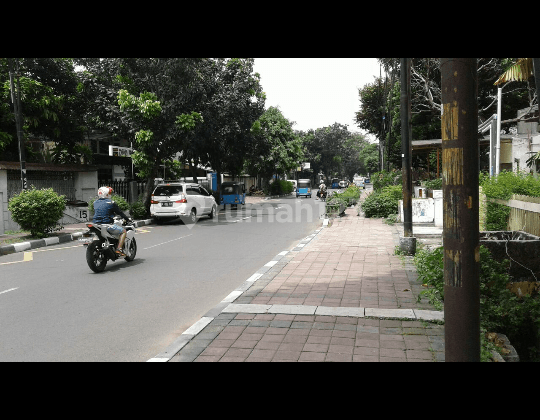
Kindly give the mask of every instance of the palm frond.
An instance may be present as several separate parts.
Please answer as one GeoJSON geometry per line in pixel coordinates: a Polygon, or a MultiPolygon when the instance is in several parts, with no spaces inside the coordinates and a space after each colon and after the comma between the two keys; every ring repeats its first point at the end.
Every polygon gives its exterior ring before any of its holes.
{"type": "Polygon", "coordinates": [[[520,58],[517,62],[506,71],[493,85],[497,85],[509,81],[524,81],[533,75],[533,67],[532,58],[520,58]]]}

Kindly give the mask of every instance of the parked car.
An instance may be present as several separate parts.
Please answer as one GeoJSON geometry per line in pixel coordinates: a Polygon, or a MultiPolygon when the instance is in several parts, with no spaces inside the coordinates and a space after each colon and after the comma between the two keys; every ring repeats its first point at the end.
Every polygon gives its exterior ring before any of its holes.
{"type": "Polygon", "coordinates": [[[188,223],[195,223],[198,216],[207,215],[211,218],[215,217],[217,213],[217,204],[214,198],[205,188],[198,184],[192,183],[169,183],[157,185],[151,197],[151,201],[150,210],[151,216],[158,224],[166,220],[180,219],[188,223]]]}
{"type": "Polygon", "coordinates": [[[365,189],[365,187],[364,180],[362,179],[358,179],[354,181],[354,184],[358,187],[365,189]]]}

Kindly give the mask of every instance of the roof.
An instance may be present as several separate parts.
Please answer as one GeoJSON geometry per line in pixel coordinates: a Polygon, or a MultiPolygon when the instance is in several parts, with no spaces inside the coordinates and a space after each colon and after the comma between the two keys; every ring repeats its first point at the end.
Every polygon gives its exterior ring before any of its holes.
{"type": "MultiPolygon", "coordinates": [[[[27,171],[44,171],[67,172],[80,172],[97,171],[98,166],[93,165],[71,164],[64,164],[42,163],[32,163],[26,162],[25,167],[27,171]]],[[[21,170],[20,162],[14,162],[0,161],[0,169],[9,170],[21,170]]]]}
{"type": "MultiPolygon", "coordinates": [[[[442,139],[432,139],[428,140],[412,140],[412,149],[414,150],[429,149],[442,148],[442,139]]],[[[481,145],[488,145],[490,141],[489,135],[487,135],[482,138],[481,137],[479,141],[481,145]]],[[[512,136],[510,135],[501,135],[501,139],[507,139],[511,140],[512,136]]]]}

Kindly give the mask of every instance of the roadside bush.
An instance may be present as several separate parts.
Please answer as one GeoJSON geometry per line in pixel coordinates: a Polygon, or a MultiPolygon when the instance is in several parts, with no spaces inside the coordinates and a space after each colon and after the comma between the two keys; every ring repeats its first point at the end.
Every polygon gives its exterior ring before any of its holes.
{"type": "Polygon", "coordinates": [[[273,195],[283,195],[292,193],[294,188],[292,183],[288,181],[282,180],[275,180],[270,186],[270,194],[273,195]]]}
{"type": "Polygon", "coordinates": [[[373,185],[373,190],[376,191],[381,190],[387,186],[402,185],[402,170],[393,169],[392,171],[384,171],[374,173],[371,177],[371,181],[373,185]]]}
{"type": "Polygon", "coordinates": [[[148,213],[142,201],[142,196],[141,194],[136,202],[132,204],[129,206],[130,212],[130,216],[134,219],[144,219],[148,214],[148,213]]]}
{"type": "MultiPolygon", "coordinates": [[[[505,334],[522,355],[530,354],[533,358],[535,353],[528,348],[527,341],[540,325],[540,297],[537,293],[535,296],[527,295],[519,297],[508,288],[509,282],[508,270],[509,266],[509,260],[496,261],[486,247],[480,245],[480,327],[485,332],[495,332],[505,334]],[[521,345],[521,349],[517,348],[521,345]]],[[[432,250],[419,249],[413,259],[418,275],[418,280],[429,287],[420,293],[418,299],[424,296],[439,310],[443,310],[444,294],[444,286],[443,247],[439,247],[432,250]]],[[[483,339],[481,345],[487,345],[483,339]]]]}
{"type": "MultiPolygon", "coordinates": [[[[499,175],[490,178],[487,176],[481,176],[479,180],[482,187],[482,192],[489,198],[493,198],[505,200],[510,199],[513,194],[517,194],[535,197],[540,197],[540,179],[535,179],[532,174],[528,174],[523,172],[511,172],[503,171],[499,175]]],[[[486,213],[486,230],[490,231],[507,230],[510,208],[504,205],[488,202],[486,213]]]]}
{"type": "Polygon", "coordinates": [[[424,184],[426,188],[433,190],[438,190],[442,189],[442,178],[437,178],[433,179],[424,181],[424,184]]]}
{"type": "Polygon", "coordinates": [[[370,217],[385,218],[392,214],[398,213],[398,208],[399,202],[402,198],[402,189],[401,185],[384,186],[380,191],[376,191],[367,196],[365,200],[361,203],[362,210],[364,213],[365,217],[370,217]]]}
{"type": "Polygon", "coordinates": [[[23,230],[30,231],[31,235],[38,238],[43,238],[50,232],[61,229],[63,227],[57,223],[62,218],[66,205],[65,196],[56,194],[52,188],[46,189],[36,189],[32,186],[30,190],[24,190],[19,194],[13,197],[9,201],[8,208],[11,213],[13,220],[20,225],[23,230]]]}
{"type": "Polygon", "coordinates": [[[341,199],[345,201],[346,206],[350,206],[354,201],[355,204],[358,200],[360,196],[360,192],[359,188],[353,185],[350,185],[349,187],[342,192],[341,193],[335,192],[332,196],[334,199],[337,198],[341,199]]]}

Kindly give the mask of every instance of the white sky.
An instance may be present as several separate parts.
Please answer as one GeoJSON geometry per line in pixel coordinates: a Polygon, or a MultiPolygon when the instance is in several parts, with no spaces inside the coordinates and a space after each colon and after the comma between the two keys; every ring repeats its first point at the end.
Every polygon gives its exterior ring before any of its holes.
{"type": "Polygon", "coordinates": [[[375,58],[255,58],[254,71],[261,75],[261,83],[266,96],[265,107],[278,106],[285,118],[295,122],[293,129],[301,130],[316,129],[331,125],[335,122],[348,125],[348,131],[366,133],[359,129],[354,122],[354,113],[359,111],[360,105],[358,89],[369,83],[373,83],[375,77],[379,76],[379,65],[375,58]]]}

